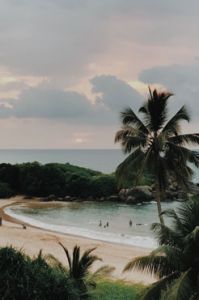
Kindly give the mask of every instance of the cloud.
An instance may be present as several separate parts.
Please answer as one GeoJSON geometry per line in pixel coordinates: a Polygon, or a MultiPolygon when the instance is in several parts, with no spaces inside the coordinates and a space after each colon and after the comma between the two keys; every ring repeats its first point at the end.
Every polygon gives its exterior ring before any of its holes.
{"type": "MultiPolygon", "coordinates": [[[[104,56],[109,58],[109,61],[119,60],[125,62],[125,67],[129,67],[127,60],[134,58],[133,64],[141,64],[142,60],[136,60],[137,52],[142,51],[144,60],[144,49],[140,50],[138,46],[151,46],[155,44],[163,48],[166,44],[174,50],[175,46],[179,50],[181,46],[185,47],[190,42],[198,45],[197,16],[199,5],[196,1],[191,0],[191,4],[184,0],[169,1],[147,0],[100,0],[28,0],[1,0],[0,11],[1,24],[0,29],[0,39],[1,43],[0,56],[0,65],[6,66],[10,70],[18,74],[39,76],[60,77],[65,79],[66,84],[83,76],[90,75],[89,65],[94,62],[105,67],[104,56]],[[171,46],[168,41],[172,42],[171,46]]],[[[157,57],[156,52],[151,51],[149,55],[157,57]]]]}
{"type": "Polygon", "coordinates": [[[49,90],[45,90],[41,88],[29,88],[20,95],[19,99],[8,100],[5,102],[13,107],[8,108],[3,105],[0,110],[0,117],[3,118],[11,117],[24,118],[36,118],[59,119],[71,119],[75,120],[77,118],[84,119],[92,115],[93,111],[92,105],[90,104],[88,99],[83,95],[73,91],[49,90]]]}
{"type": "Polygon", "coordinates": [[[199,98],[199,66],[196,62],[194,65],[179,65],[161,66],[152,68],[142,71],[139,77],[140,80],[147,84],[163,84],[166,88],[174,93],[174,101],[172,101],[172,106],[175,110],[181,106],[186,104],[192,115],[194,120],[198,122],[199,108],[196,104],[199,98]]]}
{"type": "Polygon", "coordinates": [[[98,76],[94,77],[91,81],[92,86],[93,84],[92,92],[101,95],[97,97],[97,102],[103,104],[108,108],[113,111],[115,111],[119,112],[123,109],[128,106],[130,106],[136,109],[136,108],[140,106],[141,100],[143,100],[141,96],[137,91],[124,81],[117,78],[117,77],[109,75],[100,75],[102,76],[98,76]]]}
{"type": "Polygon", "coordinates": [[[96,95],[96,102],[94,103],[87,97],[83,94],[73,91],[67,91],[51,89],[46,88],[41,85],[40,87],[26,88],[17,99],[8,99],[1,104],[0,111],[0,118],[7,118],[11,117],[20,118],[37,118],[53,120],[60,120],[66,122],[81,124],[81,123],[93,125],[91,124],[116,124],[119,118],[119,114],[121,110],[128,106],[131,106],[135,109],[140,106],[141,96],[129,85],[126,82],[119,79],[114,76],[108,75],[102,75],[91,79],[92,91],[96,95]]]}

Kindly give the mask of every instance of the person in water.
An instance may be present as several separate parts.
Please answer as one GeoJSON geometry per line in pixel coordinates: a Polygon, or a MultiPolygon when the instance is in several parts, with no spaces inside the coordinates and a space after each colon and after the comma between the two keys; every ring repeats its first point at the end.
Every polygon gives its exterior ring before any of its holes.
{"type": "Polygon", "coordinates": [[[102,225],[102,221],[100,219],[99,227],[103,226],[102,225]]]}
{"type": "Polygon", "coordinates": [[[109,222],[107,222],[106,225],[106,227],[109,227],[109,222]]]}
{"type": "Polygon", "coordinates": [[[129,221],[129,226],[132,227],[132,220],[129,221]]]}

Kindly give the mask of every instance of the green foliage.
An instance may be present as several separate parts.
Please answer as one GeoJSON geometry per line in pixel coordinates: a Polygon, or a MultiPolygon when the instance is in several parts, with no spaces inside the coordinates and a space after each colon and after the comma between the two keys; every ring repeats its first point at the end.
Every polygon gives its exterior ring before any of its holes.
{"type": "Polygon", "coordinates": [[[42,257],[41,254],[36,258],[32,260],[27,256],[20,251],[18,251],[11,247],[0,248],[0,270],[1,268],[0,277],[0,299],[9,300],[51,300],[56,299],[60,300],[69,299],[79,299],[75,297],[77,294],[69,278],[64,275],[56,269],[49,266],[42,257]]]}
{"type": "Polygon", "coordinates": [[[109,196],[117,192],[116,186],[115,175],[105,175],[99,172],[88,169],[70,165],[71,164],[59,164],[53,163],[42,165],[37,162],[27,163],[14,165],[8,164],[0,164],[0,197],[8,197],[14,194],[23,194],[29,196],[33,196],[46,197],[44,196],[54,195],[58,197],[71,196],[82,198],[85,198],[89,196],[96,197],[109,196]]]}
{"type": "Polygon", "coordinates": [[[115,175],[111,174],[112,175],[101,175],[93,176],[92,179],[90,187],[91,191],[91,195],[92,195],[95,197],[99,197],[103,196],[112,195],[117,193],[116,182],[116,180],[115,175]]]}
{"type": "Polygon", "coordinates": [[[172,228],[162,224],[157,223],[153,224],[152,228],[159,243],[159,247],[147,256],[135,258],[126,265],[125,271],[135,269],[142,271],[148,271],[155,275],[159,280],[147,289],[143,298],[145,300],[185,300],[198,299],[199,295],[199,203],[198,199],[192,199],[182,204],[176,213],[174,210],[168,210],[163,213],[167,216],[171,218],[173,222],[172,228]]]}
{"type": "Polygon", "coordinates": [[[99,258],[91,253],[94,249],[87,250],[80,257],[80,248],[76,246],[74,249],[71,257],[67,249],[62,246],[66,254],[69,265],[69,269],[65,268],[57,259],[52,256],[43,256],[41,251],[36,258],[32,259],[22,252],[10,247],[0,248],[0,299],[7,300],[80,300],[84,299],[97,300],[125,300],[139,300],[140,294],[143,290],[143,286],[127,284],[121,281],[114,281],[102,279],[114,269],[106,266],[101,267],[94,273],[89,273],[90,268],[95,261],[99,258]]]}
{"type": "Polygon", "coordinates": [[[89,272],[95,261],[102,260],[97,256],[91,253],[96,249],[92,248],[87,250],[81,255],[80,254],[80,247],[76,246],[75,246],[73,250],[72,255],[70,255],[68,249],[64,247],[61,243],[59,243],[65,252],[68,264],[68,270],[70,278],[78,292],[81,300],[86,299],[90,299],[90,296],[92,292],[96,287],[96,281],[98,277],[102,274],[108,274],[113,271],[114,268],[111,268],[107,266],[104,266],[100,268],[92,274],[90,273],[89,272]]]}
{"type": "Polygon", "coordinates": [[[0,198],[8,198],[14,195],[14,191],[10,188],[9,184],[4,182],[0,182],[0,198]]]}
{"type": "Polygon", "coordinates": [[[95,292],[90,299],[95,300],[102,300],[100,299],[107,300],[139,300],[141,292],[144,290],[143,286],[139,285],[132,285],[125,283],[122,281],[101,280],[97,283],[97,288],[95,292]]]}

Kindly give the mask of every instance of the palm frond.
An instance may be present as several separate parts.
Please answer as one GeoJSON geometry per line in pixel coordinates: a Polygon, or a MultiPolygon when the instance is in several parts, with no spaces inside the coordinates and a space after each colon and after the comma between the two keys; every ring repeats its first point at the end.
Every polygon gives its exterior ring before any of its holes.
{"type": "Polygon", "coordinates": [[[66,249],[65,247],[60,241],[59,244],[63,249],[66,255],[68,262],[70,272],[72,269],[72,265],[71,258],[69,254],[67,247],[66,249]]]}
{"type": "Polygon", "coordinates": [[[182,223],[180,218],[174,209],[168,209],[164,211],[163,210],[162,214],[170,218],[172,218],[172,220],[174,227],[175,228],[177,229],[182,228],[182,223]]]}
{"type": "Polygon", "coordinates": [[[88,273],[89,270],[93,263],[98,260],[99,261],[103,260],[102,259],[95,255],[91,255],[91,251],[92,252],[97,248],[93,248],[86,250],[83,254],[79,262],[80,268],[80,272],[82,277],[87,273],[88,273]]]}
{"type": "Polygon", "coordinates": [[[151,226],[151,228],[154,232],[154,234],[160,245],[164,245],[177,246],[181,245],[181,242],[179,234],[174,230],[167,226],[159,223],[154,223],[151,226]]]}
{"type": "Polygon", "coordinates": [[[159,278],[163,278],[163,277],[168,275],[174,271],[174,269],[172,265],[171,266],[166,256],[164,255],[158,255],[148,254],[150,255],[146,256],[137,257],[132,260],[128,262],[123,271],[125,272],[134,269],[144,272],[149,272],[152,274],[153,274],[159,278]]]}
{"type": "Polygon", "coordinates": [[[144,124],[136,115],[130,107],[128,108],[126,108],[122,113],[121,111],[121,116],[122,122],[124,125],[128,125],[130,124],[136,126],[137,129],[141,131],[145,134],[148,134],[149,132],[147,128],[144,124]]]}
{"type": "Polygon", "coordinates": [[[108,265],[105,265],[101,267],[96,270],[92,275],[93,276],[96,278],[100,278],[110,276],[115,269],[115,267],[112,267],[108,265]]]}
{"type": "Polygon", "coordinates": [[[162,132],[167,132],[169,134],[173,134],[177,135],[179,132],[179,122],[185,120],[189,122],[190,121],[190,117],[187,110],[185,106],[182,106],[178,112],[169,120],[162,130],[162,132]]]}
{"type": "Polygon", "coordinates": [[[55,268],[63,272],[67,272],[67,270],[59,260],[54,256],[50,254],[46,255],[45,254],[44,258],[47,263],[48,264],[54,268],[55,268]]]}
{"type": "Polygon", "coordinates": [[[140,167],[140,163],[144,160],[145,156],[145,155],[140,148],[138,148],[132,153],[117,167],[116,172],[116,176],[119,187],[120,186],[124,183],[126,178],[127,178],[127,175],[133,171],[138,171],[140,167]]]}
{"type": "Polygon", "coordinates": [[[157,256],[166,256],[168,260],[170,265],[173,269],[173,270],[178,271],[180,272],[182,268],[183,255],[182,250],[181,248],[177,246],[169,245],[165,244],[167,245],[163,245],[152,251],[151,254],[157,256]]]}
{"type": "Polygon", "coordinates": [[[191,144],[194,145],[199,145],[199,133],[195,133],[193,134],[183,134],[170,137],[169,138],[168,140],[173,143],[179,145],[191,144]]]}
{"type": "Polygon", "coordinates": [[[198,226],[199,226],[199,217],[198,219],[199,213],[199,201],[195,200],[190,200],[186,202],[181,204],[181,205],[177,210],[179,216],[182,224],[182,226],[178,229],[182,231],[184,235],[186,235],[190,233],[198,226]]]}
{"type": "MultiPolygon", "coordinates": [[[[147,125],[152,131],[156,132],[162,128],[167,118],[167,102],[168,100],[173,94],[169,92],[158,92],[155,88],[152,92],[150,88],[149,87],[150,96],[147,102],[147,109],[144,110],[148,112],[149,118],[147,115],[149,122],[147,125]]],[[[141,109],[142,113],[143,111],[143,106],[141,109]]]]}
{"type": "Polygon", "coordinates": [[[161,300],[186,300],[190,299],[190,298],[193,293],[193,288],[192,283],[190,277],[190,273],[193,271],[190,269],[189,268],[186,272],[182,273],[180,277],[174,281],[175,282],[171,285],[169,287],[166,292],[164,292],[161,298],[161,300]]]}
{"type": "Polygon", "coordinates": [[[142,298],[142,300],[160,300],[160,299],[162,292],[163,291],[167,289],[172,281],[178,277],[180,275],[176,272],[175,272],[171,274],[162,279],[155,283],[150,286],[147,290],[142,298]]]}
{"type": "Polygon", "coordinates": [[[124,126],[122,129],[117,132],[115,138],[115,142],[120,142],[122,146],[124,153],[129,153],[136,148],[139,147],[145,146],[147,142],[147,136],[140,131],[135,129],[130,126],[124,126]]]}

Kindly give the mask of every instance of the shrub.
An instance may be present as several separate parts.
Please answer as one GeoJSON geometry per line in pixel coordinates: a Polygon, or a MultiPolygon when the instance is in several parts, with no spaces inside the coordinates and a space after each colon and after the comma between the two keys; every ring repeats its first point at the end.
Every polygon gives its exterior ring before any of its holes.
{"type": "Polygon", "coordinates": [[[59,270],[48,265],[42,257],[41,254],[35,259],[32,260],[27,256],[21,252],[11,247],[0,248],[0,299],[9,300],[51,300],[55,299],[60,300],[74,300],[78,299],[77,294],[75,291],[69,278],[59,270]]]}
{"type": "Polygon", "coordinates": [[[0,183],[0,198],[8,198],[14,195],[14,192],[13,191],[7,183],[1,182],[0,183]]]}

